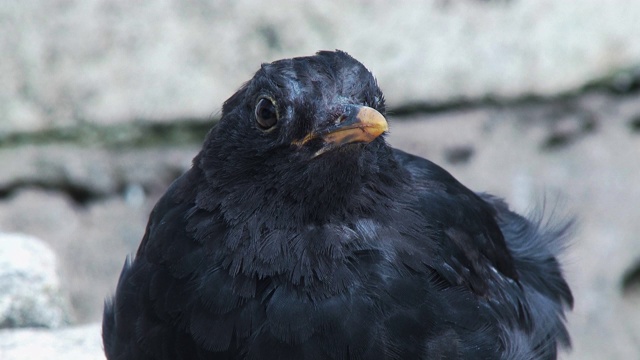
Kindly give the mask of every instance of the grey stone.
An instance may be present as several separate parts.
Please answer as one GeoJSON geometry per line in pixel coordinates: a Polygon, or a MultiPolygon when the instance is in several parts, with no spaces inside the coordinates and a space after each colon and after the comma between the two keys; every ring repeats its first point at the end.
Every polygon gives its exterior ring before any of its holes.
{"type": "Polygon", "coordinates": [[[40,240],[26,235],[18,234],[0,233],[0,328],[39,327],[55,328],[70,323],[68,296],[64,291],[57,273],[56,257],[52,249],[40,240]]]}
{"type": "Polygon", "coordinates": [[[52,188],[65,190],[72,199],[81,203],[91,198],[100,198],[124,191],[130,185],[137,184],[147,191],[152,191],[170,181],[189,167],[198,146],[173,147],[169,149],[147,148],[131,148],[121,149],[115,148],[81,147],[71,144],[52,144],[50,145],[26,145],[0,150],[0,163],[4,165],[0,175],[0,191],[13,192],[25,187],[52,188]]]}
{"type": "Polygon", "coordinates": [[[135,243],[141,238],[146,219],[142,212],[150,210],[149,206],[135,207],[128,206],[117,196],[104,201],[98,201],[84,208],[78,207],[63,194],[56,192],[30,189],[20,191],[9,200],[0,203],[0,227],[9,231],[27,231],[43,239],[58,254],[62,280],[69,292],[74,317],[78,322],[96,321],[99,317],[104,299],[114,289],[118,273],[124,262],[124,256],[135,249],[135,243]]]}
{"type": "Polygon", "coordinates": [[[340,48],[349,52],[373,70],[393,106],[417,103],[439,103],[489,97],[512,98],[530,94],[548,96],[573,90],[601,77],[614,76],[623,87],[633,82],[634,71],[619,73],[621,69],[632,69],[640,64],[640,28],[637,24],[640,3],[633,0],[586,0],[579,2],[540,0],[494,1],[413,1],[390,4],[383,1],[343,1],[305,2],[285,0],[278,5],[247,0],[215,2],[198,1],[128,2],[104,0],[68,1],[29,0],[0,2],[0,47],[3,59],[0,63],[0,135],[88,124],[113,125],[140,121],[163,122],[189,118],[206,120],[217,111],[224,100],[264,62],[286,57],[312,54],[315,50],[340,48]]]}
{"type": "Polygon", "coordinates": [[[37,329],[0,330],[0,358],[4,360],[46,359],[51,360],[104,360],[105,358],[102,348],[100,324],[91,324],[80,326],[53,330],[37,329]]]}
{"type": "Polygon", "coordinates": [[[41,238],[54,249],[60,260],[60,270],[65,286],[69,291],[74,317],[78,322],[97,321],[100,317],[104,299],[114,290],[118,275],[126,255],[135,252],[144,231],[148,215],[158,198],[172,181],[189,167],[193,156],[197,153],[197,146],[164,148],[124,149],[81,148],[69,145],[50,145],[46,146],[29,146],[0,150],[0,161],[4,168],[0,175],[0,193],[4,190],[8,193],[0,204],[0,229],[13,232],[27,232],[41,238]],[[74,192],[81,189],[89,194],[88,198],[81,202],[74,198],[74,192]],[[57,171],[45,171],[43,167],[57,171]]]}
{"type": "Polygon", "coordinates": [[[26,185],[37,186],[45,188],[66,188],[72,191],[81,191],[98,196],[115,192],[118,186],[118,180],[114,175],[113,160],[108,153],[89,148],[80,149],[70,145],[43,146],[21,146],[0,151],[0,161],[3,165],[3,170],[0,174],[0,188],[9,189],[26,185]]]}
{"type": "Polygon", "coordinates": [[[65,286],[69,291],[75,320],[82,322],[99,320],[104,298],[112,292],[126,255],[134,252],[143,233],[148,215],[155,202],[170,182],[190,167],[192,157],[197,153],[198,145],[166,148],[119,148],[78,147],[71,144],[28,145],[0,150],[0,162],[3,168],[0,172],[0,230],[33,234],[49,244],[60,258],[60,270],[65,286]]]}

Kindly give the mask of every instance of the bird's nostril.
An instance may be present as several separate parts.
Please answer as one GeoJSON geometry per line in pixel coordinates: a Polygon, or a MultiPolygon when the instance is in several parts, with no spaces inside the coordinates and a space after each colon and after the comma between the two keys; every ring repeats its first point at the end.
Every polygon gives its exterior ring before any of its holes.
{"type": "Polygon", "coordinates": [[[339,125],[345,121],[346,120],[346,116],[345,115],[341,115],[339,116],[338,116],[334,122],[335,125],[339,125]]]}

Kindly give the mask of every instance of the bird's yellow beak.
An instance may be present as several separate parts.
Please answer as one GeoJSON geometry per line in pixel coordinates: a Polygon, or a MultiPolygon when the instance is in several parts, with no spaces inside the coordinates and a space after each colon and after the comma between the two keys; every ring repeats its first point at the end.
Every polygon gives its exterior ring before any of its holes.
{"type": "Polygon", "coordinates": [[[342,115],[337,118],[334,125],[320,131],[314,131],[305,136],[303,139],[294,141],[294,145],[301,146],[313,139],[320,138],[325,142],[325,146],[316,155],[316,156],[330,149],[351,143],[368,143],[372,141],[383,133],[388,130],[388,124],[384,116],[379,112],[371,107],[354,105],[346,105],[342,115]]]}

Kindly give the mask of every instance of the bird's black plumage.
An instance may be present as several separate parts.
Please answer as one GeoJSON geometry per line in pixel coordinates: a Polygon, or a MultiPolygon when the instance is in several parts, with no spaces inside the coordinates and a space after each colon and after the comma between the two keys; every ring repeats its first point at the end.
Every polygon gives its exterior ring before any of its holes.
{"type": "Polygon", "coordinates": [[[114,298],[106,303],[102,330],[107,358],[112,359],[555,359],[558,345],[568,345],[569,338],[563,322],[563,312],[574,300],[555,257],[566,228],[548,229],[509,210],[500,199],[470,191],[437,164],[389,147],[381,134],[386,128],[384,98],[370,71],[344,52],[322,52],[314,56],[283,60],[264,65],[249,82],[224,103],[221,121],[211,130],[191,169],[173,183],[154,209],[135,258],[125,263],[114,298]]]}

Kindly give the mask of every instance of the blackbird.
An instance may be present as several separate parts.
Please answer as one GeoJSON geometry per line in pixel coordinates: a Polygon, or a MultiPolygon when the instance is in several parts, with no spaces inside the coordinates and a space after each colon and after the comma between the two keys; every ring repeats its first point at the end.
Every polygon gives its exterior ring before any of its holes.
{"type": "Polygon", "coordinates": [[[285,59],[262,65],[253,78],[223,104],[221,120],[211,129],[191,169],[174,181],[152,211],[145,233],[134,259],[126,259],[113,299],[106,301],[102,326],[104,347],[108,359],[554,359],[562,346],[569,346],[569,336],[564,324],[564,313],[574,301],[556,256],[562,248],[569,224],[551,226],[539,217],[529,219],[514,212],[499,198],[471,191],[433,162],[390,147],[383,138],[388,129],[383,95],[372,74],[363,65],[343,51],[320,51],[314,56],[285,59]]]}

